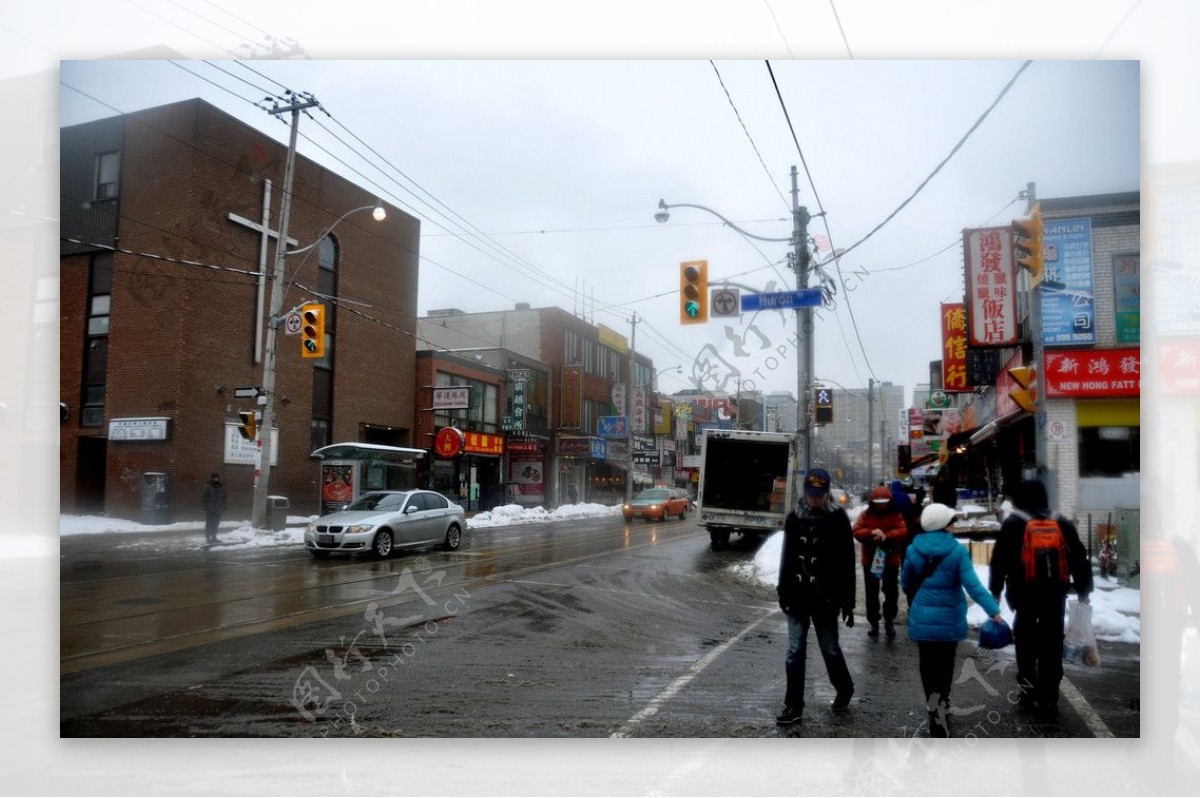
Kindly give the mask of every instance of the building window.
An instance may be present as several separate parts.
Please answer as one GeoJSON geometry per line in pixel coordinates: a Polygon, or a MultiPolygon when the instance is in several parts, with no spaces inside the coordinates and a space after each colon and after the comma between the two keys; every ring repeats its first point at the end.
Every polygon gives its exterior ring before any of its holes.
{"type": "Polygon", "coordinates": [[[1079,429],[1079,472],[1081,477],[1118,477],[1124,474],[1140,472],[1140,427],[1084,427],[1079,429]]]}
{"type": "Polygon", "coordinates": [[[95,159],[95,177],[94,200],[115,199],[118,195],[119,157],[119,152],[108,152],[97,155],[95,159]]]}
{"type": "Polygon", "coordinates": [[[470,389],[469,408],[440,410],[435,412],[434,422],[436,427],[452,426],[474,431],[493,432],[500,432],[499,386],[457,375],[438,371],[435,377],[436,387],[466,386],[470,389]]]}
{"type": "Polygon", "coordinates": [[[113,256],[111,252],[93,254],[90,262],[88,310],[84,343],[83,374],[79,420],[80,426],[89,427],[103,426],[106,389],[107,362],[111,301],[113,256]]]}
{"type": "Polygon", "coordinates": [[[310,452],[331,444],[331,439],[329,421],[314,418],[311,423],[310,434],[310,452]]]}

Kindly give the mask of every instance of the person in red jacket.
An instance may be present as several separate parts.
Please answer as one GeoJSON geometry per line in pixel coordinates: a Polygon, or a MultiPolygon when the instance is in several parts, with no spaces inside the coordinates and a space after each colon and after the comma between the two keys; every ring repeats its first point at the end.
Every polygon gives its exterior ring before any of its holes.
{"type": "Polygon", "coordinates": [[[869,637],[875,640],[879,636],[880,605],[879,594],[881,585],[884,598],[882,613],[888,640],[895,638],[894,622],[898,609],[898,577],[903,558],[903,551],[907,535],[907,524],[902,514],[894,505],[891,492],[886,486],[878,486],[871,491],[867,508],[860,513],[853,527],[853,535],[860,543],[869,637]],[[882,573],[877,575],[872,570],[872,563],[878,549],[882,549],[886,558],[882,573]]]}

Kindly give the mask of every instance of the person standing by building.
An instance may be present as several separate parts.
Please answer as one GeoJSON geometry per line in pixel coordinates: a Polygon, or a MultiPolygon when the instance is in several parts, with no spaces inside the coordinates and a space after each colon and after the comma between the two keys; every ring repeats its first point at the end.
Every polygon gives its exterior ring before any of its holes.
{"type": "Polygon", "coordinates": [[[205,533],[207,543],[214,544],[218,542],[217,535],[221,515],[227,508],[227,497],[219,473],[213,473],[202,491],[201,505],[205,513],[205,533]]]}
{"type": "Polygon", "coordinates": [[[792,725],[802,719],[806,672],[806,642],[810,626],[814,627],[829,679],[837,692],[831,706],[835,711],[847,708],[854,692],[854,684],[838,640],[838,612],[847,626],[852,628],[856,591],[854,546],[850,521],[844,509],[829,500],[831,477],[824,469],[811,469],[804,481],[805,495],[800,505],[787,516],[777,591],[780,607],[787,617],[789,644],[785,665],[786,689],[784,705],[776,720],[779,725],[792,725]]]}
{"type": "Polygon", "coordinates": [[[891,489],[882,485],[871,490],[867,507],[858,516],[853,527],[853,536],[861,545],[861,558],[868,625],[868,637],[875,639],[879,637],[879,622],[881,617],[880,596],[881,586],[884,599],[881,613],[888,640],[895,639],[894,621],[898,611],[898,577],[903,558],[907,529],[906,521],[894,504],[891,489]],[[883,557],[882,571],[873,565],[877,555],[883,557]]]}
{"type": "Polygon", "coordinates": [[[1063,671],[1062,667],[1066,595],[1073,588],[1082,602],[1087,602],[1093,587],[1091,564],[1075,526],[1060,515],[1051,516],[1046,489],[1040,480],[1021,481],[1013,498],[1014,509],[1004,520],[999,531],[990,564],[989,591],[997,600],[1007,585],[1007,602],[1015,612],[1013,630],[1021,704],[1039,709],[1046,716],[1055,717],[1063,671]],[[1048,524],[1046,534],[1036,533],[1039,541],[1035,543],[1030,525],[1033,520],[1054,522],[1058,528],[1058,536],[1048,524]]]}
{"type": "Polygon", "coordinates": [[[910,638],[918,643],[919,667],[929,720],[931,737],[949,737],[949,703],[957,644],[967,636],[967,607],[964,590],[998,623],[1003,623],[999,605],[977,577],[969,554],[948,529],[955,516],[955,510],[940,503],[932,503],[921,512],[922,531],[910,544],[901,573],[901,583],[910,600],[908,632],[910,638]]]}
{"type": "Polygon", "coordinates": [[[567,491],[568,503],[575,504],[579,501],[579,492],[576,483],[572,482],[569,486],[567,491]]]}

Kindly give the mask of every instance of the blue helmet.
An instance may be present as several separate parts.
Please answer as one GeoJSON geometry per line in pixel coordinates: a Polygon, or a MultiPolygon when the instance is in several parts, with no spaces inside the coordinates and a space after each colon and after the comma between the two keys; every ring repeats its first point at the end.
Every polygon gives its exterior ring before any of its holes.
{"type": "Polygon", "coordinates": [[[1013,643],[1012,629],[1005,623],[996,623],[993,619],[988,619],[983,624],[980,631],[979,647],[987,649],[1001,649],[1013,643]]]}

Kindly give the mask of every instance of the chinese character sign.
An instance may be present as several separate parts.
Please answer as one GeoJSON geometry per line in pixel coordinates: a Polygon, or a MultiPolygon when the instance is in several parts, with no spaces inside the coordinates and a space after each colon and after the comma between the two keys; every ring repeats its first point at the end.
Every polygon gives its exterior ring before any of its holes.
{"type": "Polygon", "coordinates": [[[1116,318],[1116,338],[1119,343],[1129,343],[1136,344],[1140,342],[1140,254],[1134,253],[1113,256],[1114,290],[1114,299],[1116,318]]]}
{"type": "Polygon", "coordinates": [[[966,312],[964,303],[942,303],[941,307],[942,353],[942,384],[945,391],[969,391],[973,388],[967,378],[967,363],[966,312]]]}
{"type": "Polygon", "coordinates": [[[1044,230],[1045,252],[1045,278],[1040,288],[1042,315],[1042,340],[1046,346],[1096,343],[1094,294],[1093,289],[1092,237],[1090,218],[1046,220],[1044,230]]]}
{"type": "Polygon", "coordinates": [[[578,365],[566,365],[561,367],[560,412],[560,427],[565,428],[576,429],[580,428],[582,421],[582,367],[578,365]]]}
{"type": "Polygon", "coordinates": [[[1140,351],[1137,347],[1100,350],[1075,350],[1046,352],[1044,375],[1046,397],[1101,398],[1135,397],[1140,395],[1140,351]]]}
{"type": "Polygon", "coordinates": [[[1007,227],[968,230],[964,231],[964,244],[966,264],[966,285],[967,335],[970,346],[977,347],[1009,346],[1019,342],[1016,297],[1016,270],[1011,233],[1007,227]]]}

